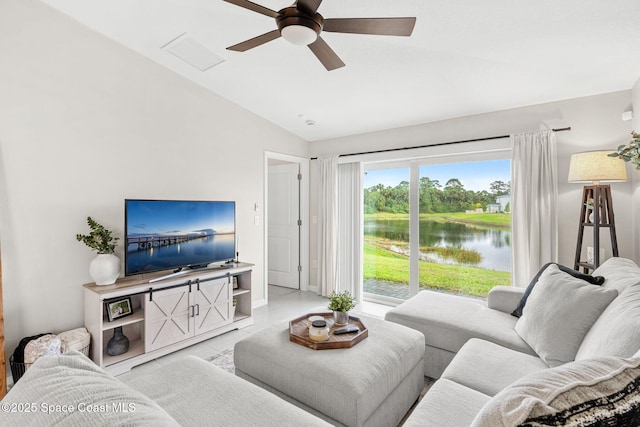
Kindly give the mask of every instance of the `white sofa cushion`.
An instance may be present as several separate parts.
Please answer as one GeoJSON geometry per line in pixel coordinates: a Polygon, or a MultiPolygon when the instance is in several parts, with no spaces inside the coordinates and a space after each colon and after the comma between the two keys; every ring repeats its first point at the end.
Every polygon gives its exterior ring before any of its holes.
{"type": "Polygon", "coordinates": [[[632,357],[640,348],[640,284],[635,284],[625,288],[617,298],[607,307],[588,332],[580,346],[576,355],[576,360],[587,359],[606,356],[625,357],[632,357]]]}
{"type": "Polygon", "coordinates": [[[640,358],[625,359],[615,358],[600,358],[575,362],[529,375],[514,383],[492,398],[475,417],[471,427],[510,427],[519,425],[630,426],[640,425],[640,358]]]}
{"type": "Polygon", "coordinates": [[[46,426],[53,425],[76,426],[107,425],[148,426],[178,426],[180,425],[152,400],[107,374],[79,352],[72,351],[60,356],[40,358],[11,389],[2,401],[3,407],[8,409],[0,418],[0,424],[16,426],[46,426]]]}
{"type": "Polygon", "coordinates": [[[606,277],[603,287],[615,289],[620,293],[629,286],[640,283],[640,268],[634,261],[624,258],[614,257],[607,260],[592,273],[595,277],[597,275],[606,277]]]}
{"type": "Polygon", "coordinates": [[[494,342],[512,349],[530,354],[536,354],[519,335],[515,332],[514,327],[518,319],[508,313],[488,308],[485,302],[479,299],[447,294],[433,291],[422,291],[399,306],[388,311],[385,316],[386,320],[401,324],[422,332],[425,337],[426,345],[457,353],[464,344],[471,338],[479,338],[494,342]]]}
{"type": "Polygon", "coordinates": [[[134,376],[128,381],[131,386],[156,402],[183,426],[328,426],[329,424],[318,418],[249,382],[235,376],[195,356],[186,356],[149,372],[134,376]]]}
{"type": "Polygon", "coordinates": [[[536,352],[545,363],[550,366],[556,366],[573,360],[582,341],[588,331],[606,307],[618,295],[616,290],[593,286],[562,271],[555,265],[550,265],[541,275],[524,308],[522,317],[516,322],[515,330],[536,352]]]}
{"type": "Polygon", "coordinates": [[[446,379],[440,379],[432,386],[424,397],[414,409],[403,425],[403,427],[468,427],[476,415],[490,399],[491,397],[474,390],[446,379]]]}
{"type": "Polygon", "coordinates": [[[488,341],[477,339],[471,339],[459,351],[443,373],[441,378],[450,380],[485,394],[493,396],[515,381],[531,373],[549,368],[539,357],[509,349],[488,341]]]}

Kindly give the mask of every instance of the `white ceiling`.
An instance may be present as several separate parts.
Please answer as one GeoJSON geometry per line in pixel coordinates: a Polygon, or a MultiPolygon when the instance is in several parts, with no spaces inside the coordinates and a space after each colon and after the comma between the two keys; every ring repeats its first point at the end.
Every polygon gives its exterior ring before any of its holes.
{"type": "MultiPolygon", "coordinates": [[[[607,92],[629,89],[640,76],[640,0],[447,0],[324,0],[318,10],[325,18],[358,17],[417,16],[416,27],[411,37],[401,37],[327,33],[321,35],[345,63],[345,67],[328,72],[307,48],[291,45],[281,38],[243,53],[229,51],[224,48],[277,28],[273,19],[220,0],[43,0],[93,29],[305,139],[313,141],[607,92]],[[182,61],[160,47],[184,33],[224,59],[223,63],[203,72],[182,61]]],[[[291,0],[255,0],[260,4],[274,10],[289,6],[291,0]]]]}

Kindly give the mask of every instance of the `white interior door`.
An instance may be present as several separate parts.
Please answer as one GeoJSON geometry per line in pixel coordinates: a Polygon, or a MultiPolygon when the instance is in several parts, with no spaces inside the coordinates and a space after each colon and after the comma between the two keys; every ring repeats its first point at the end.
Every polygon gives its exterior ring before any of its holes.
{"type": "Polygon", "coordinates": [[[269,284],[299,289],[300,273],[298,267],[300,263],[299,249],[300,241],[300,228],[299,221],[300,217],[299,192],[299,166],[296,162],[269,166],[268,185],[268,280],[269,284]]]}

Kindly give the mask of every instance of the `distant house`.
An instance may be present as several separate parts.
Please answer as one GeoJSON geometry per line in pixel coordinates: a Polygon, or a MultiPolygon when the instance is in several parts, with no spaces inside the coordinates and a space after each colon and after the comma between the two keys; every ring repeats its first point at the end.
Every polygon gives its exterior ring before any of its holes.
{"type": "Polygon", "coordinates": [[[492,204],[487,204],[486,211],[488,213],[496,213],[501,211],[501,205],[498,203],[490,203],[492,204]]]}
{"type": "Polygon", "coordinates": [[[499,212],[505,212],[507,204],[510,204],[511,198],[510,194],[500,196],[496,197],[496,204],[500,204],[499,212]]]}
{"type": "Polygon", "coordinates": [[[466,210],[465,213],[468,214],[475,214],[482,213],[484,212],[482,208],[477,208],[474,210],[466,210]]]}

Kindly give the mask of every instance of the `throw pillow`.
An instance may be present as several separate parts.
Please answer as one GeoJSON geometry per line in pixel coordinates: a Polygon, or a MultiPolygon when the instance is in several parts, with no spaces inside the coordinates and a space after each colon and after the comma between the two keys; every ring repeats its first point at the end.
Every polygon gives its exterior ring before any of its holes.
{"type": "Polygon", "coordinates": [[[487,402],[474,419],[471,427],[554,426],[568,425],[577,426],[640,426],[640,357],[628,359],[607,357],[570,363],[556,368],[540,371],[526,376],[504,389],[487,402]]]}
{"type": "Polygon", "coordinates": [[[24,352],[24,362],[27,368],[42,356],[53,356],[61,354],[61,341],[58,336],[51,334],[49,335],[45,335],[29,342],[25,347],[24,352]]]}
{"type": "Polygon", "coordinates": [[[543,272],[551,265],[556,265],[561,270],[575,277],[586,281],[591,284],[598,285],[602,285],[606,279],[602,276],[594,276],[582,273],[569,267],[554,263],[547,263],[541,268],[531,281],[527,288],[516,309],[511,314],[516,317],[521,317],[528,298],[543,272]]]}
{"type": "Polygon", "coordinates": [[[607,356],[624,357],[632,357],[640,348],[640,282],[619,292],[619,296],[608,306],[590,329],[583,340],[576,354],[576,360],[588,359],[607,356]]]}
{"type": "Polygon", "coordinates": [[[548,366],[554,366],[573,361],[582,340],[591,327],[606,307],[617,295],[617,290],[588,285],[584,280],[577,279],[562,271],[555,265],[550,265],[541,275],[537,284],[532,291],[522,316],[517,322],[515,328],[517,333],[538,355],[548,366]]]}

